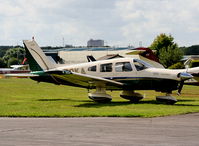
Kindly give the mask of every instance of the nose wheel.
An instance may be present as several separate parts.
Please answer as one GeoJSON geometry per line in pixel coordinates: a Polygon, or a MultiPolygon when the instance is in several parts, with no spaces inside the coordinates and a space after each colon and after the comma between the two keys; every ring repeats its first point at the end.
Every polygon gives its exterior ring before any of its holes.
{"type": "Polygon", "coordinates": [[[161,102],[168,104],[171,104],[172,105],[176,103],[177,101],[177,99],[175,97],[171,96],[172,95],[168,93],[164,96],[156,96],[156,101],[161,102]]]}

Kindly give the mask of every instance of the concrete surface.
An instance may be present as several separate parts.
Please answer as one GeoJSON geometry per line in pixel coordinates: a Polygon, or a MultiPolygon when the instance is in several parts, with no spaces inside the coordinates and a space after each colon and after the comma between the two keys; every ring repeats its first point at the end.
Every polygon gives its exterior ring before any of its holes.
{"type": "Polygon", "coordinates": [[[11,146],[15,145],[24,146],[36,145],[47,146],[71,145],[80,146],[110,146],[108,145],[121,146],[119,145],[126,146],[138,145],[140,146],[144,145],[155,146],[199,146],[199,113],[195,113],[197,114],[193,114],[174,116],[167,117],[149,118],[0,118],[0,146],[11,146]]]}

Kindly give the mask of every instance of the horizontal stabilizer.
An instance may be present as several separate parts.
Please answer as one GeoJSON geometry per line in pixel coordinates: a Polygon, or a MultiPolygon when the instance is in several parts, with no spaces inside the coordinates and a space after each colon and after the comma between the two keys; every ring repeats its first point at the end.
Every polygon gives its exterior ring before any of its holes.
{"type": "Polygon", "coordinates": [[[20,77],[22,78],[25,77],[23,78],[28,77],[36,77],[40,75],[31,74],[29,73],[25,74],[21,74],[17,73],[19,74],[6,74],[3,76],[8,77],[20,77]]]}

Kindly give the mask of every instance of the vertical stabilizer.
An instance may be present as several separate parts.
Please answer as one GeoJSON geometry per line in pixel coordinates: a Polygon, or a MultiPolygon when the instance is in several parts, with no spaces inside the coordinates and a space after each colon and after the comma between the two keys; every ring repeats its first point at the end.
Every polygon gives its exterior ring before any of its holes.
{"type": "Polygon", "coordinates": [[[26,56],[28,60],[31,71],[39,71],[52,69],[56,67],[56,64],[55,64],[49,60],[49,59],[44,53],[42,50],[34,40],[30,41],[29,40],[25,40],[23,41],[26,51],[26,56]]]}

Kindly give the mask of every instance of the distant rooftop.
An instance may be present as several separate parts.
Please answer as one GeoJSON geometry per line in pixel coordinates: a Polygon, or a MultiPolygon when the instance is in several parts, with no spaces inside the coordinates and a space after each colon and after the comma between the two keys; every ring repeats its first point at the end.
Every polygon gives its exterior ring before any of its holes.
{"type": "Polygon", "coordinates": [[[84,47],[80,48],[64,48],[61,50],[66,51],[104,51],[109,50],[107,51],[121,50],[127,50],[132,49],[134,48],[124,47],[84,47]]]}
{"type": "Polygon", "coordinates": [[[52,52],[67,51],[112,51],[127,50],[135,49],[132,47],[75,47],[73,48],[67,48],[53,49],[45,49],[42,51],[47,52],[52,52]]]}

